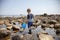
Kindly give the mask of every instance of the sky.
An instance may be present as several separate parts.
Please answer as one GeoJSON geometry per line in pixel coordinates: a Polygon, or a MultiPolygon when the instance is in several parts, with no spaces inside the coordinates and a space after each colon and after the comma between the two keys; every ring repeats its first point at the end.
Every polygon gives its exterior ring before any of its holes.
{"type": "Polygon", "coordinates": [[[46,13],[49,14],[60,14],[60,0],[0,0],[0,15],[21,15],[19,14],[27,15],[27,11],[26,11],[29,7],[31,9],[31,13],[35,15],[38,15],[46,13]]]}

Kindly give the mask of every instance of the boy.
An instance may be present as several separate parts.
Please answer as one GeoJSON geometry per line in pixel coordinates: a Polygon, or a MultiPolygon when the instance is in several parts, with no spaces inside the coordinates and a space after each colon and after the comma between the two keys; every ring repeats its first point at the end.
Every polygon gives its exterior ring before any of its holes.
{"type": "Polygon", "coordinates": [[[27,14],[28,23],[29,33],[30,35],[31,33],[31,29],[30,28],[33,24],[33,18],[34,18],[33,14],[32,14],[30,9],[27,9],[28,16],[27,14]]]}

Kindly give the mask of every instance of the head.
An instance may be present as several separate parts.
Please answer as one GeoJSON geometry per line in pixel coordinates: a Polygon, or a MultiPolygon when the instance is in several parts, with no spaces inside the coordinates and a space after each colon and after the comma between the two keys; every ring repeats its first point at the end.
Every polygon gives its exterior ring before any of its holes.
{"type": "Polygon", "coordinates": [[[27,12],[30,13],[31,11],[31,9],[27,9],[27,12]]]}

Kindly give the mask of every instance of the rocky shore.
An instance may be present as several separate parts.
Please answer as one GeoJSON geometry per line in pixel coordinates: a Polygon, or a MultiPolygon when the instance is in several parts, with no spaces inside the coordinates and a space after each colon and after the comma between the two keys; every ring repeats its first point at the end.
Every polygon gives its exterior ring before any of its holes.
{"type": "Polygon", "coordinates": [[[22,17],[0,17],[0,40],[60,40],[60,15],[49,15],[45,14],[43,15],[36,15],[34,16],[33,25],[31,28],[32,32],[32,34],[28,34],[28,28],[24,29],[21,27],[22,20],[23,21],[27,23],[27,19],[26,16],[22,17]]]}

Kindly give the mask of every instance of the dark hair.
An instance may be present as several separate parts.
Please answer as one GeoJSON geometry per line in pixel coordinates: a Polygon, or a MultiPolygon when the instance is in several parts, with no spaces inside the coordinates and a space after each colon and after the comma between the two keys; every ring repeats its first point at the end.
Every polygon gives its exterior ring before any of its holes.
{"type": "Polygon", "coordinates": [[[27,9],[27,12],[31,12],[31,9],[27,9]]]}

